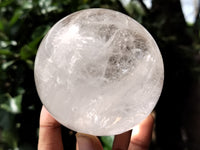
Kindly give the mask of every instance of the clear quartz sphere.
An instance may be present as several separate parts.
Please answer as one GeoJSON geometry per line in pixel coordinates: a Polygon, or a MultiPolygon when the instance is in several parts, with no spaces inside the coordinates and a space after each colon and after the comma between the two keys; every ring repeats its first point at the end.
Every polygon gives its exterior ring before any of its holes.
{"type": "Polygon", "coordinates": [[[118,134],[129,130],[139,123],[149,115],[155,106],[159,98],[162,89],[164,77],[164,70],[162,58],[158,47],[153,38],[144,27],[131,18],[119,12],[106,9],[88,9],[76,12],[62,19],[54,25],[43,39],[39,47],[36,58],[34,72],[36,85],[39,96],[44,105],[53,117],[66,127],[78,132],[101,136],[118,134]]]}

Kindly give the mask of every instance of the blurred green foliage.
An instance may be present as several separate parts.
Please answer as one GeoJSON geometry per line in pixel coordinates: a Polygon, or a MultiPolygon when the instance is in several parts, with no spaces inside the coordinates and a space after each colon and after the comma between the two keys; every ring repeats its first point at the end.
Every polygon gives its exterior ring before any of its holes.
{"type": "MultiPolygon", "coordinates": [[[[34,61],[38,46],[41,40],[53,24],[70,13],[83,9],[95,7],[107,8],[117,10],[134,18],[145,26],[155,38],[161,50],[165,64],[166,69],[170,70],[175,77],[180,79],[185,72],[189,73],[195,80],[199,80],[200,68],[199,62],[200,48],[200,18],[198,16],[194,25],[187,24],[183,19],[181,10],[176,8],[179,4],[179,0],[170,0],[166,2],[162,2],[157,0],[153,0],[152,7],[151,9],[146,8],[142,0],[133,0],[126,6],[119,0],[40,0],[0,0],[0,150],[29,150],[36,149],[37,145],[38,131],[38,123],[41,106],[35,87],[33,73],[34,61]],[[169,7],[174,7],[174,9],[169,9],[169,7]]],[[[106,150],[110,150],[112,145],[113,137],[102,137],[101,140],[106,150]]],[[[71,148],[72,146],[66,145],[71,148]]]]}
{"type": "Polygon", "coordinates": [[[114,142],[114,136],[102,136],[101,139],[102,144],[104,148],[104,150],[112,150],[113,140],[114,142]]]}

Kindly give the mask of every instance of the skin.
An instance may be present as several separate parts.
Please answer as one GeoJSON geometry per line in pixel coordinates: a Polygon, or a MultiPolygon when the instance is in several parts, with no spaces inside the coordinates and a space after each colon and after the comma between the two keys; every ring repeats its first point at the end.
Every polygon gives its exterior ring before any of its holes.
{"type": "MultiPolygon", "coordinates": [[[[131,135],[132,131],[128,131],[124,133],[115,136],[115,137],[112,150],[148,150],[149,145],[151,141],[154,119],[152,115],[149,115],[146,119],[137,126],[138,132],[131,135]]],[[[38,142],[38,150],[63,150],[63,146],[61,134],[61,126],[48,112],[43,105],[41,112],[40,119],[39,141],[38,142]]],[[[103,148],[98,138],[94,136],[80,133],[77,133],[76,136],[77,142],[76,146],[76,150],[103,150],[103,148]]]]}

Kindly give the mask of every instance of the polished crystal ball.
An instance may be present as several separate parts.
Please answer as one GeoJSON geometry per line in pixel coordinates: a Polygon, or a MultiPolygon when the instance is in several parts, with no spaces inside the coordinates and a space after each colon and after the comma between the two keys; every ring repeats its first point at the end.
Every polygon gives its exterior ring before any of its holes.
{"type": "Polygon", "coordinates": [[[144,27],[131,18],[119,12],[106,9],[88,9],[76,12],[62,19],[52,27],[42,41],[36,56],[34,72],[36,85],[39,96],[43,104],[54,118],[63,125],[75,131],[99,136],[106,135],[115,135],[129,130],[139,123],[149,115],[155,106],[159,98],[162,89],[164,74],[163,61],[158,46],[152,37],[144,27]]]}

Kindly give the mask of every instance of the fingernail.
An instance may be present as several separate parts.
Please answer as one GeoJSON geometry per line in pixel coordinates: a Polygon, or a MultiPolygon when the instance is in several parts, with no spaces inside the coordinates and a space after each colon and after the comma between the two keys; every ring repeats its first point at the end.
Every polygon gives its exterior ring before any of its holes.
{"type": "Polygon", "coordinates": [[[77,132],[76,137],[77,142],[78,150],[94,150],[95,149],[94,146],[93,142],[89,135],[78,133],[77,132]]]}

